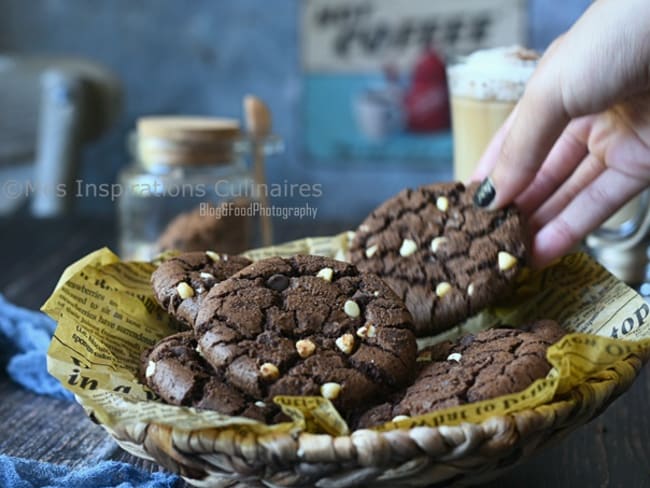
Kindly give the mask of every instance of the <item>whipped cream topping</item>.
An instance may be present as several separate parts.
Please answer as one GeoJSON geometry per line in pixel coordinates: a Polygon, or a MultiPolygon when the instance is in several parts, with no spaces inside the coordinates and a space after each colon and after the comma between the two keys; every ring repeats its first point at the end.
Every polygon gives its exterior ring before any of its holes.
{"type": "Polygon", "coordinates": [[[463,58],[456,64],[450,65],[448,69],[448,81],[452,95],[487,100],[515,101],[519,99],[523,93],[526,83],[535,69],[539,56],[536,52],[524,48],[520,46],[510,46],[477,51],[463,58]]]}

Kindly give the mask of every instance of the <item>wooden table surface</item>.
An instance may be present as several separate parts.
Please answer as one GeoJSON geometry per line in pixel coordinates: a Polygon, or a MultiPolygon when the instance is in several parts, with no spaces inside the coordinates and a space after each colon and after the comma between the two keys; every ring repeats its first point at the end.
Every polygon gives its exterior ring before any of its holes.
{"type": "MultiPolygon", "coordinates": [[[[513,487],[650,487],[650,375],[646,367],[629,391],[610,406],[605,413],[558,444],[547,448],[493,482],[482,486],[506,488],[513,487]]],[[[137,459],[121,450],[102,428],[90,422],[77,404],[36,395],[12,383],[4,373],[0,373],[0,453],[78,467],[87,466],[102,460],[121,460],[153,470],[158,468],[151,463],[137,459]]],[[[65,266],[89,252],[105,245],[115,248],[115,225],[113,221],[72,219],[54,220],[0,219],[0,291],[9,301],[36,310],[48,296],[65,266]]],[[[342,224],[303,222],[277,230],[283,241],[307,235],[327,235],[343,230],[342,224]]]]}

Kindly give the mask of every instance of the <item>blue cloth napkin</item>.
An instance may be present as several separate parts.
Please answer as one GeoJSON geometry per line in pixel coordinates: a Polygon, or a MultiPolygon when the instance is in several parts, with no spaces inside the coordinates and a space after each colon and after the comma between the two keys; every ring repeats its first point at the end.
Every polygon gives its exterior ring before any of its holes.
{"type": "MultiPolygon", "coordinates": [[[[29,310],[11,304],[0,293],[0,364],[7,364],[6,371],[13,380],[33,392],[71,400],[74,396],[62,386],[60,382],[48,374],[46,366],[46,353],[56,326],[55,322],[42,313],[29,310]]],[[[89,467],[75,470],[65,466],[8,456],[0,454],[0,488],[78,488],[118,487],[123,488],[157,488],[178,486],[181,480],[178,476],[161,472],[149,473],[129,464],[111,461],[96,463],[89,467]]]]}
{"type": "Polygon", "coordinates": [[[16,382],[35,393],[49,395],[60,398],[73,399],[73,394],[64,389],[60,382],[47,372],[46,361],[46,355],[48,347],[56,326],[54,321],[42,313],[29,310],[11,304],[0,293],[0,363],[8,362],[6,370],[10,377],[16,382]]]}
{"type": "Polygon", "coordinates": [[[181,485],[181,479],[177,476],[161,472],[149,473],[129,464],[112,461],[104,461],[85,469],[73,470],[69,467],[23,459],[4,455],[0,455],[0,487],[25,488],[100,488],[108,487],[127,488],[172,488],[181,485]]]}

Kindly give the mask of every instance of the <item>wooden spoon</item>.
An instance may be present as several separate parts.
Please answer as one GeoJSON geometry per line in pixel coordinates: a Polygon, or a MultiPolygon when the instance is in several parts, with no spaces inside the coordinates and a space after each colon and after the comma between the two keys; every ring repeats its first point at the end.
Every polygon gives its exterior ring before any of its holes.
{"type": "MultiPolygon", "coordinates": [[[[253,141],[253,169],[255,182],[258,186],[258,191],[266,187],[261,185],[266,185],[264,147],[264,140],[271,132],[272,125],[270,111],[264,102],[260,99],[252,95],[248,95],[244,97],[243,106],[245,122],[247,130],[253,141]]],[[[273,242],[272,222],[269,215],[262,215],[261,219],[262,241],[264,246],[270,246],[273,242]]],[[[269,207],[268,191],[260,191],[259,197],[261,205],[265,208],[269,207]]]]}

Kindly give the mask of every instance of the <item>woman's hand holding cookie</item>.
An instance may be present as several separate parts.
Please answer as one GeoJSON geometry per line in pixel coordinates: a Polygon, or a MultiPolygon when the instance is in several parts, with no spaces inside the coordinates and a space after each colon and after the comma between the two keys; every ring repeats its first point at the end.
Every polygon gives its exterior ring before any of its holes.
{"type": "Polygon", "coordinates": [[[485,152],[473,176],[474,180],[484,180],[475,202],[481,207],[500,208],[514,201],[529,218],[533,235],[532,256],[534,264],[543,266],[569,250],[625,203],[649,185],[650,179],[650,23],[647,0],[601,0],[595,2],[567,33],[556,40],[545,53],[520,102],[485,152]]]}

